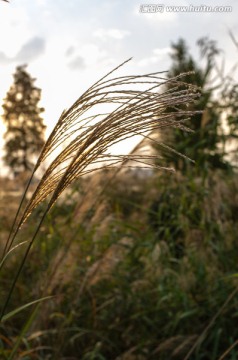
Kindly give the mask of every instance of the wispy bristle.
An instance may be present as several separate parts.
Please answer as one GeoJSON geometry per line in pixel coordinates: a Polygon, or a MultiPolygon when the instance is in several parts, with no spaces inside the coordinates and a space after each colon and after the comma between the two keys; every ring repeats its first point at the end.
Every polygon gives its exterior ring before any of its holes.
{"type": "MultiPolygon", "coordinates": [[[[99,163],[105,168],[131,166],[130,161],[144,167],[155,167],[170,170],[155,164],[155,155],[137,154],[133,152],[128,155],[111,155],[109,150],[112,145],[136,135],[140,135],[148,139],[150,133],[156,130],[168,127],[179,127],[187,131],[184,122],[193,112],[183,110],[185,105],[190,105],[199,95],[196,86],[185,84],[180,80],[185,74],[169,79],[163,78],[160,72],[143,75],[124,76],[113,78],[108,78],[113,72],[130,60],[130,58],[113,70],[94,84],[67,110],[63,111],[56,125],[45,144],[39,157],[29,181],[18,210],[8,239],[5,246],[0,267],[13,247],[16,236],[20,228],[35,208],[50,195],[46,208],[29,242],[3,307],[0,320],[3,316],[7,307],[19,276],[21,272],[33,243],[48,212],[61,194],[75,179],[88,173],[97,170],[99,163]],[[49,161],[55,150],[59,150],[62,145],[63,150],[50,162],[42,177],[35,191],[28,202],[25,208],[21,211],[30,184],[37,169],[49,161]],[[109,106],[108,110],[102,112],[102,107],[109,106]],[[168,90],[162,90],[165,84],[168,90]]],[[[166,147],[166,145],[160,143],[161,146],[166,147]]]]}
{"type": "MultiPolygon", "coordinates": [[[[195,100],[199,95],[196,87],[183,83],[180,79],[186,74],[181,74],[175,78],[169,79],[163,78],[160,72],[143,75],[134,75],[111,78],[108,76],[131,59],[129,59],[117,67],[90,87],[69,109],[63,111],[55,127],[47,140],[35,167],[35,172],[53,154],[55,150],[62,146],[63,150],[51,161],[44,173],[36,189],[24,210],[16,228],[15,234],[21,226],[35,208],[39,204],[51,194],[48,205],[48,211],[60,195],[75,179],[99,168],[96,164],[101,163],[104,168],[119,166],[130,159],[141,166],[148,167],[155,166],[154,155],[110,155],[109,150],[112,145],[138,134],[148,138],[148,134],[155,130],[167,127],[178,127],[188,132],[188,128],[184,124],[185,118],[191,116],[193,112],[181,110],[181,105],[187,105],[195,100]],[[100,112],[102,107],[113,106],[112,110],[100,112]],[[168,90],[162,91],[165,84],[168,90]]],[[[160,143],[161,146],[167,146],[160,143]]]]}

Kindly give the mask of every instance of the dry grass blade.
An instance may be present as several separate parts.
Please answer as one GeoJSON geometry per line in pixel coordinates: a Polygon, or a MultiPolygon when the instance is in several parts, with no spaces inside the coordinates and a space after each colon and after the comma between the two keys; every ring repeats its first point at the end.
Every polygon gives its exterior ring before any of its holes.
{"type": "Polygon", "coordinates": [[[153,352],[153,355],[162,354],[160,353],[169,352],[171,353],[174,349],[176,347],[184,341],[184,336],[182,335],[176,335],[178,336],[174,336],[167,339],[160,344],[159,345],[153,352]]]}
{"type": "Polygon", "coordinates": [[[230,353],[232,349],[238,345],[238,340],[236,340],[222,355],[218,360],[224,360],[229,353],[230,353]]]}
{"type": "MultiPolygon", "coordinates": [[[[93,85],[67,110],[63,112],[50,136],[42,150],[30,180],[30,182],[37,169],[49,162],[51,156],[64,145],[64,149],[58,153],[49,164],[38,185],[18,220],[19,208],[13,227],[14,231],[5,248],[6,252],[10,251],[16,236],[20,228],[35,208],[51,194],[46,208],[24,255],[21,265],[15,278],[3,311],[4,312],[19,274],[29,253],[32,244],[47,213],[61,194],[75,179],[98,169],[100,163],[102,168],[115,167],[121,164],[123,165],[130,160],[137,164],[147,167],[154,166],[154,155],[110,155],[110,148],[119,142],[139,134],[146,137],[153,131],[167,127],[179,127],[187,130],[184,124],[185,119],[195,113],[185,109],[190,103],[195,101],[199,95],[197,88],[182,82],[181,78],[186,74],[181,74],[175,78],[169,79],[163,78],[159,72],[142,75],[124,76],[113,78],[108,77],[130,59],[120,65],[93,85]],[[163,85],[169,85],[169,90],[163,92],[163,85]]],[[[24,204],[22,200],[20,207],[24,204]]]]}
{"type": "Polygon", "coordinates": [[[189,360],[191,356],[195,350],[203,341],[208,331],[213,325],[217,319],[223,312],[227,306],[237,293],[238,291],[238,287],[236,287],[223,304],[211,320],[201,334],[197,339],[187,354],[184,358],[184,360],[189,360]]]}

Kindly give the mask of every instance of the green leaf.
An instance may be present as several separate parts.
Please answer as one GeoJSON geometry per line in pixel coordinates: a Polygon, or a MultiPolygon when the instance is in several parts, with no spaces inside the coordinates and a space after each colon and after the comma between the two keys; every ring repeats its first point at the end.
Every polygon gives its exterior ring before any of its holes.
{"type": "Polygon", "coordinates": [[[13,316],[25,309],[32,305],[42,302],[53,297],[54,296],[46,296],[48,297],[44,297],[28,303],[20,307],[19,307],[16,309],[3,316],[1,322],[4,322],[9,319],[13,316]]]}

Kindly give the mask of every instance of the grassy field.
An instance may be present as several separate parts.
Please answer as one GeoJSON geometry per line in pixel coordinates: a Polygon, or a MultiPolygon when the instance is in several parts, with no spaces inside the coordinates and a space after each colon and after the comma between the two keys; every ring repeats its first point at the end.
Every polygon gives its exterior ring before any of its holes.
{"type": "MultiPolygon", "coordinates": [[[[43,296],[54,295],[50,299],[22,311],[1,325],[1,359],[8,359],[18,336],[22,334],[15,355],[16,359],[155,359],[238,359],[238,347],[231,348],[226,357],[221,357],[237,340],[238,297],[236,293],[238,268],[237,217],[238,211],[237,190],[238,184],[236,175],[216,171],[203,178],[185,177],[179,174],[157,173],[150,175],[128,170],[115,175],[113,171],[103,171],[75,184],[49,214],[32,249],[30,256],[22,271],[12,298],[9,310],[43,296]],[[195,344],[193,352],[189,354],[195,344]]],[[[2,272],[1,304],[5,298],[24,249],[19,248],[8,260],[2,272]]],[[[7,213],[9,198],[6,197],[1,216],[1,242],[9,230],[12,213],[7,213]]],[[[30,237],[42,209],[38,208],[27,225],[23,227],[20,241],[30,237]]],[[[12,206],[18,200],[15,196],[10,202],[12,206]]]]}

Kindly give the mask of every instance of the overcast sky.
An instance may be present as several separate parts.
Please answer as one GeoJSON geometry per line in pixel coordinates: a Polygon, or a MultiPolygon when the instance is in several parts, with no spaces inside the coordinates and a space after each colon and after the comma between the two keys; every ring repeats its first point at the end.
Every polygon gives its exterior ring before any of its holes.
{"type": "Polygon", "coordinates": [[[219,47],[223,49],[227,65],[230,66],[238,60],[238,52],[227,33],[229,28],[238,40],[238,0],[194,1],[176,0],[153,1],[123,0],[93,0],[89,1],[75,0],[12,0],[8,3],[0,0],[0,98],[3,99],[12,82],[12,74],[17,66],[25,63],[29,65],[28,70],[33,77],[37,78],[36,85],[42,89],[42,100],[41,105],[45,107],[44,119],[47,126],[51,128],[58,118],[63,109],[72,104],[84,90],[114,67],[128,58],[133,57],[132,61],[124,67],[123,73],[145,73],[153,71],[164,71],[169,69],[170,62],[169,53],[171,42],[175,42],[181,37],[186,40],[193,54],[197,56],[195,43],[200,37],[207,36],[218,41],[219,47]],[[159,4],[181,6],[191,5],[224,6],[228,5],[232,7],[232,12],[172,12],[166,11],[147,14],[140,11],[140,6],[149,4],[159,4]]]}

